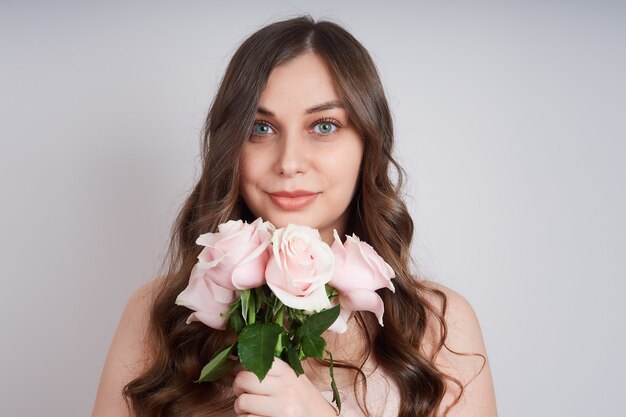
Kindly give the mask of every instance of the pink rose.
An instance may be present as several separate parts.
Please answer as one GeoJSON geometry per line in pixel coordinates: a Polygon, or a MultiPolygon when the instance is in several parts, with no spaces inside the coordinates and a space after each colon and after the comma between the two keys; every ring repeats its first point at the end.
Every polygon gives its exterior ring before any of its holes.
{"type": "Polygon", "coordinates": [[[263,222],[260,217],[250,224],[245,223],[240,220],[236,221],[231,220],[218,226],[218,232],[200,235],[195,243],[206,246],[199,255],[198,267],[206,271],[208,277],[214,282],[223,288],[243,290],[259,287],[265,283],[264,272],[268,257],[267,249],[271,241],[271,232],[274,227],[268,222],[263,222]]]}
{"type": "Polygon", "coordinates": [[[331,249],[335,256],[335,269],[329,284],[340,292],[339,301],[341,308],[340,316],[329,329],[338,333],[346,332],[348,320],[352,311],[369,311],[375,314],[381,326],[383,325],[384,304],[381,298],[375,291],[385,287],[395,292],[391,279],[395,277],[394,270],[377,253],[368,243],[362,241],[356,236],[346,236],[345,244],[342,243],[336,231],[334,231],[334,242],[331,249]]]}
{"type": "Polygon", "coordinates": [[[212,328],[222,330],[226,328],[228,318],[221,316],[221,313],[227,313],[230,309],[230,305],[235,299],[237,294],[235,290],[224,288],[218,285],[209,278],[205,270],[200,269],[197,263],[193,268],[190,277],[189,285],[178,296],[175,303],[195,311],[186,319],[187,325],[193,321],[199,321],[212,328]]]}
{"type": "Polygon", "coordinates": [[[192,270],[188,286],[176,299],[177,304],[196,311],[188,317],[187,322],[200,321],[212,328],[224,329],[228,320],[219,314],[229,312],[230,305],[236,297],[236,291],[258,287],[265,283],[264,273],[268,257],[267,249],[271,241],[271,231],[275,227],[267,222],[263,223],[260,218],[249,224],[240,221],[229,221],[218,226],[218,232],[202,234],[195,243],[206,246],[198,257],[199,261],[192,270]]]}
{"type": "Polygon", "coordinates": [[[265,273],[267,284],[280,301],[287,306],[292,308],[316,312],[331,306],[326,291],[325,286],[331,278],[334,264],[333,254],[329,246],[322,241],[318,230],[303,226],[289,225],[285,228],[277,229],[272,235],[272,249],[265,273]]]}

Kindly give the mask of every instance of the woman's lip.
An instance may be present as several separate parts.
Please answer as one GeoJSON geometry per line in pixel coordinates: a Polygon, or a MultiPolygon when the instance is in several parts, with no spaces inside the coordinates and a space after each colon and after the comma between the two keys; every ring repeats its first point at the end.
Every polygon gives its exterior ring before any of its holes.
{"type": "Polygon", "coordinates": [[[313,203],[318,197],[319,193],[313,193],[297,195],[292,197],[283,194],[287,193],[282,192],[280,193],[272,193],[268,194],[272,202],[277,206],[285,210],[295,210],[300,209],[309,205],[313,203]]]}
{"type": "Polygon", "coordinates": [[[270,193],[269,194],[278,196],[283,197],[298,197],[308,195],[318,194],[316,193],[311,191],[305,190],[295,190],[293,191],[278,191],[270,193]]]}

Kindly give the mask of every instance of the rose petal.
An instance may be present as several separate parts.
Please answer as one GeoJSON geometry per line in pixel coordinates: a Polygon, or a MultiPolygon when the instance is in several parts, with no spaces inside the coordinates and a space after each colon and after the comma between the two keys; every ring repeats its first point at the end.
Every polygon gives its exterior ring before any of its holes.
{"type": "Polygon", "coordinates": [[[213,261],[205,261],[199,260],[196,264],[197,267],[205,271],[208,269],[214,268],[215,266],[224,261],[224,257],[220,257],[222,258],[218,258],[211,260],[213,261]]]}
{"type": "Polygon", "coordinates": [[[205,274],[208,278],[216,283],[221,287],[233,290],[236,289],[232,284],[230,277],[231,266],[227,265],[223,263],[219,263],[211,268],[205,270],[205,274]]]}
{"type": "Polygon", "coordinates": [[[214,298],[216,302],[224,304],[229,305],[235,300],[236,296],[236,291],[230,289],[224,288],[212,281],[207,279],[209,285],[214,298]]]}
{"type": "Polygon", "coordinates": [[[341,269],[345,266],[346,260],[346,252],[343,244],[335,228],[333,230],[334,241],[331,247],[331,251],[333,252],[335,264],[335,269],[341,269]]]}
{"type": "Polygon", "coordinates": [[[390,279],[395,277],[395,273],[389,264],[376,252],[372,246],[367,243],[362,241],[354,234],[352,240],[357,243],[363,257],[370,267],[374,272],[372,284],[370,288],[375,289],[379,289],[385,287],[395,292],[395,289],[390,279]]]}
{"type": "Polygon", "coordinates": [[[357,289],[356,290],[340,294],[340,304],[349,311],[369,311],[375,314],[381,326],[383,326],[384,303],[380,297],[376,292],[368,290],[357,289]]]}
{"type": "Polygon", "coordinates": [[[212,247],[214,244],[219,238],[219,233],[204,233],[206,234],[202,234],[197,238],[195,244],[200,245],[207,247],[212,247]]]}
{"type": "Polygon", "coordinates": [[[271,240],[272,246],[272,256],[274,256],[270,258],[270,262],[273,258],[277,268],[282,271],[283,267],[281,260],[280,253],[280,243],[282,239],[282,236],[286,230],[282,229],[277,229],[274,233],[271,240]]]}
{"type": "Polygon", "coordinates": [[[292,234],[301,238],[307,238],[310,240],[321,240],[321,237],[317,229],[299,225],[292,224],[288,224],[286,228],[284,228],[284,232],[285,236],[282,238],[286,239],[291,240],[292,234]]]}
{"type": "Polygon", "coordinates": [[[233,233],[242,228],[244,223],[240,220],[238,221],[229,220],[228,222],[218,225],[218,232],[212,233],[212,232],[203,234],[198,237],[195,244],[212,247],[220,240],[224,238],[224,234],[233,233]]]}
{"type": "Polygon", "coordinates": [[[194,312],[187,318],[186,323],[188,324],[194,321],[199,321],[206,325],[210,327],[219,330],[225,330],[229,319],[223,317],[218,314],[213,313],[209,312],[194,312]]]}
{"type": "Polygon", "coordinates": [[[218,224],[218,229],[221,234],[225,234],[227,235],[235,233],[241,230],[244,226],[244,222],[241,220],[230,220],[226,222],[219,225],[218,224]]]}
{"type": "Polygon", "coordinates": [[[175,304],[189,308],[196,311],[212,309],[212,302],[214,299],[210,288],[208,288],[204,279],[193,279],[188,285],[177,297],[175,301],[175,304]]]}
{"type": "Polygon", "coordinates": [[[250,261],[263,255],[270,243],[269,239],[264,241],[256,242],[252,245],[248,246],[253,249],[244,257],[239,261],[240,264],[244,264],[250,261]]]}
{"type": "Polygon", "coordinates": [[[345,332],[348,328],[347,323],[350,317],[352,312],[344,308],[340,308],[340,313],[338,317],[334,323],[328,328],[329,331],[340,334],[345,332]]]}
{"type": "Polygon", "coordinates": [[[273,285],[268,282],[268,285],[279,300],[289,307],[304,310],[318,312],[325,308],[330,307],[330,302],[326,293],[325,288],[321,288],[304,297],[298,297],[278,287],[273,285]]]}
{"type": "Polygon", "coordinates": [[[217,260],[224,259],[226,254],[222,251],[213,247],[204,247],[200,253],[197,258],[200,261],[206,263],[212,262],[216,262],[217,260]]]}
{"type": "Polygon", "coordinates": [[[341,268],[335,268],[329,284],[341,292],[345,292],[357,289],[371,289],[373,278],[373,271],[361,255],[359,249],[347,241],[344,246],[346,253],[346,259],[341,268]]]}
{"type": "Polygon", "coordinates": [[[283,289],[287,288],[286,280],[284,278],[284,274],[279,261],[274,255],[273,251],[270,255],[265,271],[265,275],[267,282],[272,284],[272,285],[281,287],[283,289]]]}
{"type": "Polygon", "coordinates": [[[235,233],[228,235],[223,235],[221,239],[215,243],[214,248],[220,250],[225,253],[228,253],[233,261],[238,261],[244,257],[247,252],[246,247],[250,245],[254,231],[254,229],[247,224],[243,229],[235,233]]]}
{"type": "Polygon", "coordinates": [[[249,262],[237,265],[233,268],[232,273],[231,281],[234,287],[240,290],[244,290],[262,286],[265,282],[265,269],[267,257],[267,253],[262,253],[264,254],[249,262]]]}
{"type": "Polygon", "coordinates": [[[223,241],[217,244],[214,250],[219,251],[223,251],[224,255],[224,260],[227,264],[234,265],[240,262],[251,252],[257,248],[258,243],[250,241],[243,237],[235,241],[228,243],[228,246],[220,245],[223,241]]]}

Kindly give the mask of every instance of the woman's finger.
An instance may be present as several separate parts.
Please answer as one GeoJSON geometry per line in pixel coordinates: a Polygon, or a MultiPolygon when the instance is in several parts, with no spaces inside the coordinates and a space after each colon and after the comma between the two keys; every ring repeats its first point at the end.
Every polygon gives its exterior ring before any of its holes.
{"type": "Polygon", "coordinates": [[[243,393],[235,399],[234,408],[235,412],[239,415],[279,416],[288,417],[287,410],[280,410],[281,402],[272,397],[247,393],[243,393]]]}
{"type": "Polygon", "coordinates": [[[232,386],[234,395],[239,396],[245,393],[249,393],[259,395],[270,395],[274,392],[275,378],[266,376],[262,383],[254,373],[247,371],[241,371],[234,378],[232,386]]]}
{"type": "Polygon", "coordinates": [[[275,357],[271,367],[267,375],[270,376],[282,376],[286,374],[291,374],[295,376],[295,371],[285,362],[279,358],[275,357]]]}

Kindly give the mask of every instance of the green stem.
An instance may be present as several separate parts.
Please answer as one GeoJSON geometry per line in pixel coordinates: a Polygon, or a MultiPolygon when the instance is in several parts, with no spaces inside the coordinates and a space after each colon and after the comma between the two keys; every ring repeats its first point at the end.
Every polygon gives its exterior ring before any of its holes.
{"type": "Polygon", "coordinates": [[[256,320],[256,298],[255,294],[251,292],[250,295],[250,301],[248,311],[248,325],[254,324],[256,320]]]}
{"type": "Polygon", "coordinates": [[[284,307],[281,307],[278,311],[275,318],[274,322],[280,326],[283,327],[284,319],[284,307]]]}
{"type": "Polygon", "coordinates": [[[337,406],[337,415],[340,415],[342,406],[340,395],[334,378],[333,365],[333,359],[331,351],[326,350],[330,357],[329,371],[331,379],[331,386],[333,394],[332,402],[335,402],[337,406]]]}
{"type": "Polygon", "coordinates": [[[280,357],[283,350],[283,340],[282,333],[278,338],[277,343],[275,349],[274,356],[276,357],[280,357]]]}

